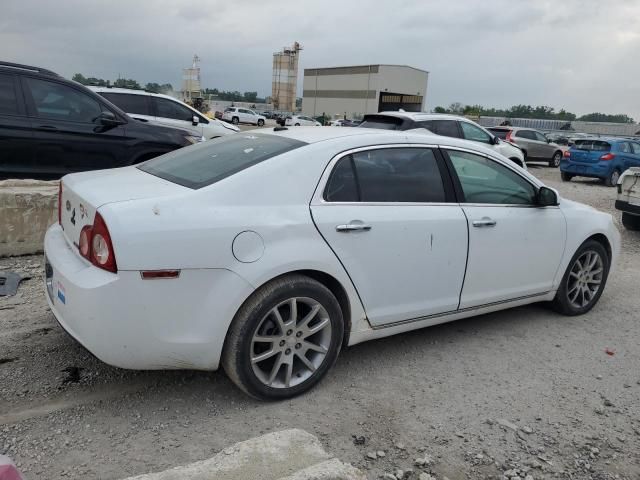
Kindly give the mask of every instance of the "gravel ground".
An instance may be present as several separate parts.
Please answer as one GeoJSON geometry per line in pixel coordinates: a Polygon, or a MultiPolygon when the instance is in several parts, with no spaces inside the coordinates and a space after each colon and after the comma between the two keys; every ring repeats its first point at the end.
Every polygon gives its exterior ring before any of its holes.
{"type": "MultiPolygon", "coordinates": [[[[598,305],[587,316],[564,318],[538,304],[430,328],[352,347],[343,352],[334,369],[316,389],[294,400],[262,404],[241,394],[221,372],[132,372],[109,367],[92,357],[59,328],[46,306],[41,280],[42,260],[37,256],[0,259],[0,270],[14,270],[34,277],[21,285],[18,295],[0,300],[0,451],[14,458],[28,478],[115,479],[207,458],[231,443],[283,428],[301,428],[319,436],[331,453],[368,471],[369,478],[389,478],[404,469],[404,478],[483,478],[640,479],[640,345],[638,297],[640,281],[640,234],[623,231],[623,254],[598,305]]],[[[567,197],[613,213],[620,225],[620,216],[613,208],[616,191],[591,180],[560,183],[558,170],[534,166],[530,170],[567,197]]]]}

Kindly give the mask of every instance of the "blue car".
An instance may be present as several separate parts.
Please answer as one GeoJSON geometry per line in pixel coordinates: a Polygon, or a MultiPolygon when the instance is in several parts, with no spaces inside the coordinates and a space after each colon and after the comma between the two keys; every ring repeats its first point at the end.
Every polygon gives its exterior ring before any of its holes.
{"type": "Polygon", "coordinates": [[[640,141],[633,141],[625,139],[611,138],[600,138],[596,139],[578,139],[569,150],[565,152],[560,164],[561,175],[563,181],[569,181],[576,176],[597,178],[602,179],[607,186],[615,186],[621,174],[630,167],[640,167],[640,141]]]}

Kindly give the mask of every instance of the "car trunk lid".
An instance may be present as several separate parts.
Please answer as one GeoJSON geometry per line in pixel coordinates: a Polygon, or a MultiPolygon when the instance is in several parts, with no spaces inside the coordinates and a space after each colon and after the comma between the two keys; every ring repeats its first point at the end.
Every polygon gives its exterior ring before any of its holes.
{"type": "Polygon", "coordinates": [[[93,225],[95,215],[97,210],[105,204],[185,193],[190,189],[149,174],[134,167],[126,167],[117,169],[79,173],[66,176],[62,179],[62,191],[60,200],[61,210],[61,225],[68,242],[77,247],[79,243],[80,233],[83,227],[93,225]]]}
{"type": "Polygon", "coordinates": [[[570,150],[570,157],[571,161],[582,163],[597,163],[600,159],[600,157],[611,151],[611,144],[605,141],[597,140],[578,140],[570,150]]]}

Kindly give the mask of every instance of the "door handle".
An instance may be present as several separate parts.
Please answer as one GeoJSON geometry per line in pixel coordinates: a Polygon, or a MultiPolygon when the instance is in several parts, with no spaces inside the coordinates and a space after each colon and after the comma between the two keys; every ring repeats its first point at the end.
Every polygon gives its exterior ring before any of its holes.
{"type": "Polygon", "coordinates": [[[478,220],[474,220],[472,223],[473,226],[477,228],[494,227],[498,223],[494,220],[488,217],[483,217],[482,219],[478,220]]]}
{"type": "Polygon", "coordinates": [[[370,231],[372,227],[369,225],[362,223],[352,223],[348,224],[336,225],[336,231],[341,232],[364,231],[370,231]]]}
{"type": "Polygon", "coordinates": [[[38,127],[40,129],[48,131],[57,131],[58,129],[57,127],[48,125],[43,125],[38,127]]]}

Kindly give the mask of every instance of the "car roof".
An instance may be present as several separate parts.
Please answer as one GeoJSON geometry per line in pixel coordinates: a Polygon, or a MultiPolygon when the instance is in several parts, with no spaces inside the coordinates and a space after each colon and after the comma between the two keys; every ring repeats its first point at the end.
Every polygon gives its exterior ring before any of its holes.
{"type": "Polygon", "coordinates": [[[450,114],[429,113],[425,112],[410,112],[388,111],[384,111],[379,113],[371,114],[367,114],[367,116],[371,115],[372,116],[378,115],[391,116],[395,117],[400,118],[410,119],[415,121],[424,120],[431,120],[435,119],[471,121],[471,120],[463,116],[450,114]]]}
{"type": "Polygon", "coordinates": [[[127,94],[140,95],[146,95],[163,98],[183,103],[178,99],[169,95],[151,92],[145,90],[124,88],[116,87],[92,86],[91,85],[87,87],[95,92],[106,92],[127,94]]]}

